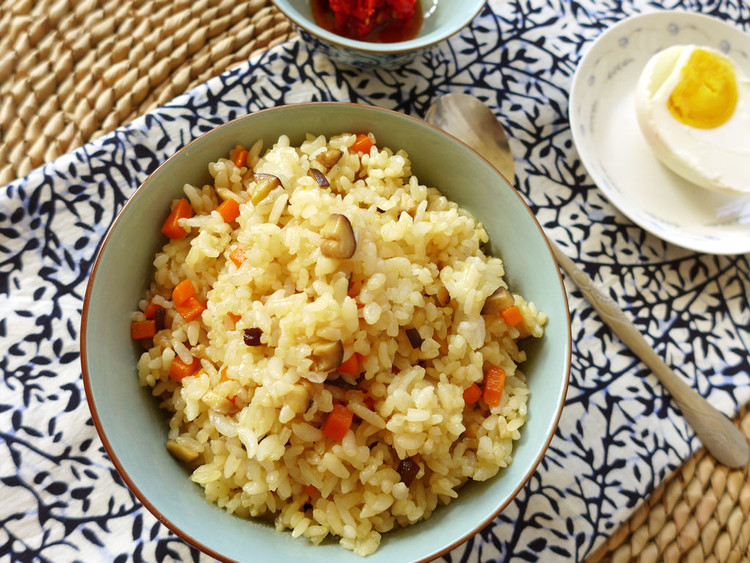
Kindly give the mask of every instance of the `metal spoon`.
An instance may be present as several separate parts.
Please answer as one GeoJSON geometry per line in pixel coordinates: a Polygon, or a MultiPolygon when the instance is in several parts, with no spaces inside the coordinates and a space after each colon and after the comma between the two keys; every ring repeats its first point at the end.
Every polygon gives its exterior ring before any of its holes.
{"type": "MultiPolygon", "coordinates": [[[[700,395],[689,386],[666,365],[644,338],[637,328],[610,297],[599,290],[594,283],[551,239],[550,246],[560,265],[568,273],[590,303],[617,335],[659,378],[675,400],[684,416],[710,453],[721,463],[729,467],[742,467],[748,462],[748,443],[741,431],[723,414],[712,406],[700,395]]],[[[489,161],[508,179],[514,179],[514,161],[505,130],[488,107],[478,99],[466,94],[451,93],[440,98],[428,111],[425,117],[426,121],[450,133],[470,146],[489,161]]]]}

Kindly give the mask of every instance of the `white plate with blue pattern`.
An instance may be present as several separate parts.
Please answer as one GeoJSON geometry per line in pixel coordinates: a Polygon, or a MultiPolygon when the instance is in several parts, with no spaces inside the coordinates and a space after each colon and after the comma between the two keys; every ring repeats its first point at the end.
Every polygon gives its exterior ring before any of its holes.
{"type": "Polygon", "coordinates": [[[663,165],[651,150],[637,123],[634,96],[635,86],[643,68],[653,54],[671,45],[694,44],[710,46],[730,56],[742,71],[750,76],[750,36],[739,29],[709,16],[675,11],[661,11],[634,16],[623,20],[603,33],[583,56],[575,74],[570,97],[569,116],[573,138],[584,166],[598,187],[621,212],[644,229],[673,244],[696,251],[714,254],[739,254],[750,252],[750,197],[721,194],[700,188],[681,178],[663,165]]]}

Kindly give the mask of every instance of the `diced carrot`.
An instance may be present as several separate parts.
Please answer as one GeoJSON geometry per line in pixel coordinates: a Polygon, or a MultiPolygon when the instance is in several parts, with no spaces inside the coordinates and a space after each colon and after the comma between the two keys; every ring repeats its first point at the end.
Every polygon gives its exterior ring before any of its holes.
{"type": "Polygon", "coordinates": [[[319,490],[314,486],[309,484],[307,485],[303,485],[303,489],[307,495],[311,497],[316,495],[319,494],[319,490]]]}
{"type": "Polygon", "coordinates": [[[236,200],[232,198],[228,198],[221,203],[216,209],[222,217],[226,223],[230,223],[235,220],[236,220],[240,213],[239,204],[236,200]]]}
{"type": "Polygon", "coordinates": [[[144,311],[144,313],[147,319],[155,319],[157,309],[163,309],[165,308],[157,304],[152,300],[151,300],[144,311]]]}
{"type": "Polygon", "coordinates": [[[194,297],[190,297],[187,301],[180,305],[176,305],[177,312],[187,321],[189,322],[199,317],[206,308],[203,304],[194,297]]]}
{"type": "Polygon", "coordinates": [[[337,368],[337,371],[355,376],[359,376],[360,372],[360,363],[363,358],[361,355],[355,352],[345,361],[337,368]]]}
{"type": "Polygon", "coordinates": [[[470,405],[474,404],[481,398],[482,394],[482,390],[475,382],[463,391],[463,397],[466,405],[470,405]]]}
{"type": "Polygon", "coordinates": [[[131,324],[131,338],[134,340],[139,340],[153,338],[157,333],[155,320],[148,319],[141,321],[133,321],[131,324]]]}
{"type": "Polygon", "coordinates": [[[514,305],[505,309],[501,310],[500,314],[508,326],[512,327],[523,321],[523,316],[518,306],[514,305]]]}
{"type": "Polygon", "coordinates": [[[353,420],[353,412],[343,405],[337,403],[329,414],[321,430],[324,436],[336,441],[341,442],[349,430],[353,420]]]}
{"type": "Polygon", "coordinates": [[[239,268],[243,264],[246,259],[246,255],[241,247],[236,247],[230,254],[229,256],[233,263],[239,268]]]}
{"type": "Polygon", "coordinates": [[[200,360],[197,358],[193,358],[192,362],[188,364],[182,361],[179,356],[175,356],[171,364],[169,376],[175,381],[180,382],[186,377],[194,374],[200,369],[200,360]]]}
{"type": "Polygon", "coordinates": [[[241,319],[241,315],[238,315],[231,312],[228,312],[227,315],[233,322],[236,325],[237,322],[241,319]]]}
{"type": "Polygon", "coordinates": [[[172,299],[176,306],[184,305],[189,299],[195,295],[196,291],[191,279],[185,279],[176,285],[172,292],[172,299]]]}
{"type": "Polygon", "coordinates": [[[249,155],[249,151],[241,147],[236,150],[233,161],[237,167],[243,167],[247,165],[247,159],[249,155]]]}
{"type": "Polygon", "coordinates": [[[506,376],[505,372],[502,368],[492,365],[490,365],[485,376],[483,399],[486,404],[490,406],[495,406],[499,405],[502,397],[506,376]]]}
{"type": "Polygon", "coordinates": [[[373,145],[372,141],[367,134],[363,133],[357,133],[356,138],[353,144],[351,145],[351,149],[356,152],[364,154],[369,154],[371,149],[373,145]]]}
{"type": "Polygon", "coordinates": [[[179,220],[185,218],[189,218],[193,216],[193,210],[187,199],[181,198],[174,207],[165,221],[161,229],[161,232],[171,239],[181,238],[187,235],[187,231],[179,225],[179,220]]]}

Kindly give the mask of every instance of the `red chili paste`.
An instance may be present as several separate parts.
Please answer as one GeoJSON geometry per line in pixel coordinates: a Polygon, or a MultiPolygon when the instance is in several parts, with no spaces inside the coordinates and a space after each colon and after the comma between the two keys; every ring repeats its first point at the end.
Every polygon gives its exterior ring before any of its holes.
{"type": "Polygon", "coordinates": [[[424,21],[418,0],[311,0],[312,13],[317,24],[327,30],[349,38],[365,41],[385,43],[404,41],[415,37],[424,21]]]}

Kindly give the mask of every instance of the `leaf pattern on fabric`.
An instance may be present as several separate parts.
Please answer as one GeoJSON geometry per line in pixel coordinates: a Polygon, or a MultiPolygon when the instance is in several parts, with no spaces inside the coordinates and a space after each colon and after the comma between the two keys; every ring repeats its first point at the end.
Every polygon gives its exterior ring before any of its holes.
{"type": "MultiPolygon", "coordinates": [[[[3,372],[0,400],[0,473],[5,501],[0,510],[0,552],[14,561],[210,561],[165,528],[135,499],[106,456],[87,409],[81,378],[78,336],[86,281],[97,250],[110,224],[134,190],[160,163],[192,139],[233,118],[264,108],[306,101],[355,101],[421,116],[438,96],[450,91],[468,91],[487,103],[510,131],[517,164],[516,183],[545,229],[621,305],[674,370],[723,411],[731,414],[750,399],[750,264],[747,256],[708,256],[683,250],[655,238],[623,217],[592,183],[575,151],[567,119],[568,92],[577,63],[588,45],[607,27],[640,11],[665,8],[704,12],[750,30],[750,5],[741,1],[608,2],[514,1],[491,0],[468,28],[401,69],[364,71],[340,67],[295,40],[282,45],[0,190],[0,366],[3,372]]],[[[568,279],[574,349],[570,388],[562,419],[544,460],[517,498],[485,529],[444,557],[443,561],[580,561],[620,525],[655,487],[700,445],[659,382],[607,328],[568,279]]]]}

